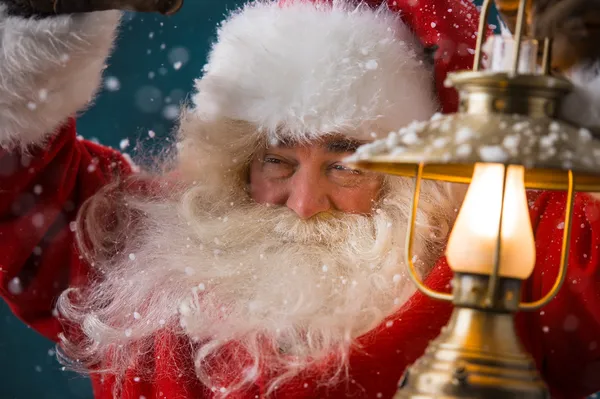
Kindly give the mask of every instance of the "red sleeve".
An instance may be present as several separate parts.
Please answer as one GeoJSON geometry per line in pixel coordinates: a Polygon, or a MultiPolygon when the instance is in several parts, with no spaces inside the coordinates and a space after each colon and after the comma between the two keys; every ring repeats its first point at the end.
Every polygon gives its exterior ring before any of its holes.
{"type": "Polygon", "coordinates": [[[78,209],[85,200],[115,177],[129,174],[132,170],[117,151],[76,138],[75,121],[71,119],[42,149],[34,150],[30,153],[0,151],[0,255],[0,293],[17,317],[50,339],[55,340],[61,330],[59,322],[53,315],[55,300],[62,291],[69,286],[79,285],[87,279],[88,267],[78,256],[70,223],[75,220],[78,209]]]}
{"type": "MultiPolygon", "coordinates": [[[[575,199],[567,278],[560,292],[547,306],[530,314],[519,315],[526,321],[522,326],[522,333],[545,379],[550,385],[554,398],[581,398],[600,391],[600,203],[585,194],[578,194],[575,199]]],[[[557,278],[564,227],[565,201],[567,195],[563,192],[543,192],[535,195],[532,211],[532,222],[536,237],[537,263],[534,273],[525,286],[524,296],[528,300],[537,299],[549,291],[557,278]]]]}

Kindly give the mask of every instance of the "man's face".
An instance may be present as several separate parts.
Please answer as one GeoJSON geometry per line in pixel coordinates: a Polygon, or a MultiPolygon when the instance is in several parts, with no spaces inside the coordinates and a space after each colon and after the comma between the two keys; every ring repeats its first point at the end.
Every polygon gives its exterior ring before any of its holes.
{"type": "Polygon", "coordinates": [[[343,164],[342,160],[353,152],[361,143],[336,136],[324,140],[301,145],[290,145],[282,144],[270,147],[255,156],[250,168],[250,195],[256,202],[277,205],[286,206],[303,219],[308,219],[320,213],[335,211],[359,214],[368,214],[372,211],[374,203],[378,198],[382,183],[382,177],[376,174],[352,169],[343,164]]]}

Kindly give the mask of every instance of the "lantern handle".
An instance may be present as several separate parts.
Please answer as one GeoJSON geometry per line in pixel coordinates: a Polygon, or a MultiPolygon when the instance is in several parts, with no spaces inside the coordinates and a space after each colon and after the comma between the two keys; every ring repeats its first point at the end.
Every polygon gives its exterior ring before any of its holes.
{"type": "Polygon", "coordinates": [[[481,67],[481,62],[483,50],[483,42],[485,38],[486,34],[486,30],[489,13],[492,2],[492,0],[484,0],[484,1],[481,7],[479,23],[474,60],[473,71],[478,72],[481,67]]]}
{"type": "Polygon", "coordinates": [[[547,294],[541,299],[531,302],[524,302],[519,304],[519,310],[528,311],[536,310],[548,304],[555,296],[561,288],[566,279],[566,275],[570,245],[572,218],[574,203],[574,178],[572,170],[568,170],[568,183],[567,200],[565,213],[564,229],[561,252],[561,257],[558,276],[553,286],[547,294]]]}
{"type": "Polygon", "coordinates": [[[543,74],[547,76],[550,75],[551,71],[552,49],[552,44],[553,42],[551,38],[547,37],[544,40],[543,56],[542,63],[542,68],[543,74]]]}
{"type": "Polygon", "coordinates": [[[407,225],[406,248],[406,260],[409,271],[409,276],[420,292],[431,298],[449,302],[453,302],[453,295],[446,293],[436,291],[429,288],[421,281],[416,271],[415,265],[412,260],[413,254],[414,228],[418,206],[418,202],[423,171],[423,163],[419,163],[416,169],[415,185],[414,186],[411,207],[411,211],[407,225]]]}
{"type": "MultiPolygon", "coordinates": [[[[519,64],[521,53],[521,46],[523,39],[525,28],[527,7],[529,3],[528,0],[519,0],[514,35],[515,44],[512,63],[511,73],[515,76],[518,72],[519,64]]],[[[493,0],[484,0],[481,7],[480,16],[473,67],[473,71],[478,72],[481,68],[481,62],[483,55],[483,46],[486,35],[487,22],[493,0]]],[[[542,70],[544,75],[549,75],[550,71],[551,57],[551,49],[552,41],[548,36],[544,40],[544,50],[542,64],[542,70]]]]}
{"type": "Polygon", "coordinates": [[[516,26],[515,31],[515,43],[513,60],[512,73],[514,75],[518,74],[518,70],[521,52],[521,46],[523,38],[523,33],[525,21],[525,15],[527,0],[520,0],[518,9],[516,26]]]}

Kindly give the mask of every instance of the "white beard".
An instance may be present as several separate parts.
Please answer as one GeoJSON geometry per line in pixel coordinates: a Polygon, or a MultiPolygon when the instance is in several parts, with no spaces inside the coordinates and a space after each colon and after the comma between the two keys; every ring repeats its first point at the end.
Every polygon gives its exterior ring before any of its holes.
{"type": "MultiPolygon", "coordinates": [[[[374,328],[410,297],[415,291],[405,272],[404,245],[410,185],[398,178],[372,216],[341,214],[320,215],[310,220],[300,220],[290,209],[212,198],[199,187],[188,188],[170,198],[152,199],[127,196],[115,201],[114,206],[126,206],[127,214],[138,215],[121,224],[121,230],[109,235],[90,217],[86,225],[79,223],[86,233],[100,237],[106,249],[121,245],[118,254],[104,257],[95,255],[95,266],[103,275],[103,281],[73,296],[69,290],[60,298],[59,308],[64,317],[82,326],[88,341],[77,344],[65,340],[63,344],[67,355],[88,364],[103,362],[105,371],[121,375],[140,352],[139,343],[164,328],[183,333],[200,348],[194,353],[197,375],[207,385],[217,380],[213,359],[227,345],[234,343],[251,359],[251,366],[239,371],[239,378],[227,392],[242,388],[257,377],[255,370],[267,368],[274,377],[271,388],[314,364],[333,357],[338,372],[345,368],[353,339],[374,328]],[[110,353],[110,367],[105,362],[110,353]]],[[[455,207],[444,186],[424,184],[422,197],[426,214],[420,214],[415,249],[421,273],[425,274],[436,260],[455,214],[455,207]]]]}

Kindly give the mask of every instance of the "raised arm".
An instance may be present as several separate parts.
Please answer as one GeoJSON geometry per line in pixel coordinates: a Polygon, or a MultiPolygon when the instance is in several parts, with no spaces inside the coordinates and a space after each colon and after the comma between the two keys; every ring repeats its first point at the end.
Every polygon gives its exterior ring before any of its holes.
{"type": "Polygon", "coordinates": [[[116,177],[129,173],[130,169],[117,152],[76,138],[74,114],[89,104],[99,86],[102,70],[112,46],[120,16],[119,12],[111,11],[69,15],[47,15],[16,8],[14,0],[0,0],[0,294],[19,318],[53,340],[61,328],[52,313],[56,296],[69,285],[75,285],[87,278],[87,267],[77,254],[70,225],[82,203],[99,189],[116,177]]]}

